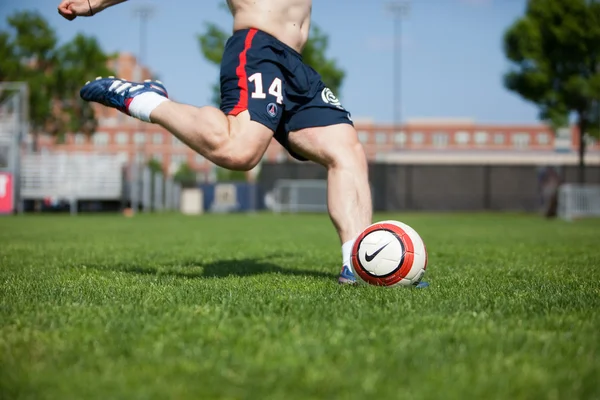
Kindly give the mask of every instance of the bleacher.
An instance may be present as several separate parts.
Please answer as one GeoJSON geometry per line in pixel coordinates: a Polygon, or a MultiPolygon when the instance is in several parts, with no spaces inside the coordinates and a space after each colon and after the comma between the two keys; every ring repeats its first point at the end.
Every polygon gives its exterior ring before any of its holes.
{"type": "Polygon", "coordinates": [[[74,154],[27,154],[23,156],[21,167],[21,197],[28,200],[50,198],[55,198],[69,200],[120,200],[123,192],[123,160],[116,155],[84,154],[74,154]]]}

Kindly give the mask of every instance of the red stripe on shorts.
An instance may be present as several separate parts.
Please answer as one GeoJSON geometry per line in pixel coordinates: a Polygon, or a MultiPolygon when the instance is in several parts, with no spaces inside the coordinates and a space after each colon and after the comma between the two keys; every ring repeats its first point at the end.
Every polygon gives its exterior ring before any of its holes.
{"type": "Polygon", "coordinates": [[[247,109],[248,105],[248,83],[246,70],[247,56],[247,52],[251,47],[253,38],[258,31],[255,29],[250,29],[246,36],[244,49],[239,56],[239,64],[236,70],[236,75],[239,77],[238,86],[240,90],[239,100],[237,104],[229,113],[231,115],[237,115],[247,109]]]}

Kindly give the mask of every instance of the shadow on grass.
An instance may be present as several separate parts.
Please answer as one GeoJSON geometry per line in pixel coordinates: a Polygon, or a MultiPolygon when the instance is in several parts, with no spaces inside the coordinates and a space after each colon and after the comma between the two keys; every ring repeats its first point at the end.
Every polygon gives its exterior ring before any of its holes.
{"type": "Polygon", "coordinates": [[[104,271],[112,270],[113,271],[144,275],[171,276],[185,278],[221,278],[233,276],[241,277],[264,274],[279,274],[291,276],[309,276],[317,278],[336,278],[336,274],[312,270],[285,268],[266,260],[272,258],[283,258],[281,254],[277,255],[269,257],[221,260],[205,263],[195,260],[190,260],[174,263],[156,263],[150,262],[146,265],[142,265],[139,261],[135,262],[110,264],[86,264],[86,267],[104,271]]]}

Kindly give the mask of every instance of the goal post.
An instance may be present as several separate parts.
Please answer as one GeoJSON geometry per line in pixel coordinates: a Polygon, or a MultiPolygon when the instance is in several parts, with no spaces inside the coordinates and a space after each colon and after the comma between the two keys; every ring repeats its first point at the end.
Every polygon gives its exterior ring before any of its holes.
{"type": "MultiPolygon", "coordinates": [[[[326,179],[280,179],[275,182],[272,190],[265,195],[265,202],[266,208],[276,213],[328,213],[327,194],[328,183],[326,179]]],[[[375,194],[371,185],[367,190],[370,190],[372,199],[375,194]]]]}
{"type": "Polygon", "coordinates": [[[267,195],[266,199],[267,207],[277,213],[317,212],[315,213],[327,212],[327,180],[308,179],[304,180],[286,179],[282,179],[275,182],[273,190],[267,195]]]}
{"type": "Polygon", "coordinates": [[[20,189],[21,171],[21,145],[28,132],[28,108],[29,88],[26,82],[0,82],[0,214],[10,214],[23,211],[20,189]]]}
{"type": "Polygon", "coordinates": [[[600,217],[600,185],[588,184],[580,184],[568,183],[560,186],[558,196],[558,216],[563,219],[569,221],[582,218],[596,217],[600,217]]]}

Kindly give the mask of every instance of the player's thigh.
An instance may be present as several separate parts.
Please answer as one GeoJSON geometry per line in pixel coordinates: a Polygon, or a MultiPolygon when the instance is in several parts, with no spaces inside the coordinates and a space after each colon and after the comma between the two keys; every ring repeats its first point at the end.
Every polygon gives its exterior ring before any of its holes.
{"type": "Polygon", "coordinates": [[[364,150],[358,139],[358,135],[353,125],[345,123],[334,124],[334,125],[306,128],[290,132],[287,139],[291,150],[308,159],[325,166],[347,162],[357,162],[364,163],[364,150]]]}
{"type": "Polygon", "coordinates": [[[229,145],[224,152],[227,157],[236,157],[242,161],[251,159],[258,162],[266,150],[283,116],[284,109],[282,89],[283,75],[278,64],[271,59],[272,55],[266,48],[263,42],[255,37],[255,30],[243,30],[235,33],[228,41],[224,50],[220,73],[221,110],[229,119],[229,145]]]}
{"type": "Polygon", "coordinates": [[[270,128],[259,122],[252,120],[248,110],[245,110],[236,115],[228,115],[230,130],[230,137],[227,157],[233,158],[239,163],[243,164],[239,168],[250,168],[258,163],[266,151],[274,135],[274,131],[270,128]]]}
{"type": "Polygon", "coordinates": [[[249,110],[245,110],[236,115],[228,115],[228,117],[230,128],[230,136],[234,141],[239,142],[248,147],[254,149],[265,149],[271,141],[274,133],[272,128],[262,123],[252,119],[249,110]]]}

